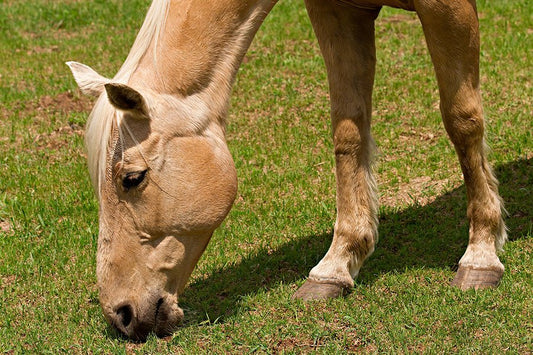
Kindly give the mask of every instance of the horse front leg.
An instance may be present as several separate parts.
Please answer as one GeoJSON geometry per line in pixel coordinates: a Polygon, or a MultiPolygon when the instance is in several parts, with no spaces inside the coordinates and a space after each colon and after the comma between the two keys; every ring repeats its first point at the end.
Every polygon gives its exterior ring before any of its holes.
{"type": "Polygon", "coordinates": [[[497,181],[487,160],[484,138],[484,123],[479,85],[479,32],[475,0],[466,0],[447,2],[437,2],[426,0],[415,1],[415,7],[422,24],[437,76],[441,101],[441,111],[445,127],[457,153],[462,170],[466,187],[468,202],[467,213],[470,223],[468,248],[460,261],[458,271],[452,283],[462,289],[493,287],[498,284],[503,274],[504,268],[496,253],[503,245],[506,239],[506,231],[502,216],[503,204],[498,192],[497,181]]]}
{"type": "Polygon", "coordinates": [[[378,236],[377,201],[376,185],[371,170],[371,157],[374,146],[370,131],[371,115],[371,100],[375,63],[374,21],[380,10],[361,9],[324,0],[306,0],[307,9],[323,55],[328,72],[331,101],[331,113],[336,165],[337,195],[337,215],[332,243],[326,255],[311,271],[308,279],[293,297],[307,300],[327,298],[340,296],[353,287],[353,280],[357,275],[364,261],[373,251],[378,236]]]}

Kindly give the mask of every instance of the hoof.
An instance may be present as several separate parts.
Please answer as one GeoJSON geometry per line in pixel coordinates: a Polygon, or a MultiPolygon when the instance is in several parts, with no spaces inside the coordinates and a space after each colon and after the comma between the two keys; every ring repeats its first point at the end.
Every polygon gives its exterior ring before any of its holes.
{"type": "Polygon", "coordinates": [[[460,266],[455,277],[451,283],[452,285],[457,287],[463,290],[472,289],[476,289],[494,288],[498,286],[503,275],[503,271],[491,269],[475,269],[468,267],[464,267],[460,266]]]}
{"type": "Polygon", "coordinates": [[[305,301],[314,300],[320,300],[332,298],[338,298],[343,296],[348,293],[348,289],[345,287],[337,284],[327,283],[319,283],[308,279],[304,283],[296,292],[292,297],[292,299],[301,299],[305,301]]]}

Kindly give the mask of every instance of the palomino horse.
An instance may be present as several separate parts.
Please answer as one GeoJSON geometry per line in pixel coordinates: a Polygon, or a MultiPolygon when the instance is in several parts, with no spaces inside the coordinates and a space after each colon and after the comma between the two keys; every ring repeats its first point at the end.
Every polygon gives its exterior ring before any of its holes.
{"type": "MultiPolygon", "coordinates": [[[[132,49],[121,69],[113,79],[104,78],[85,65],[73,62],[68,63],[83,93],[99,96],[88,123],[86,135],[90,173],[100,204],[97,273],[100,301],[105,316],[110,323],[132,339],[143,339],[152,330],[159,336],[170,333],[184,316],[176,301],[212,235],[232,206],[237,188],[235,168],[225,142],[225,123],[231,89],[237,70],[253,37],[277,0],[154,0],[132,49]]],[[[337,215],[332,243],[326,255],[311,271],[308,279],[295,295],[296,299],[316,299],[341,296],[350,289],[364,261],[373,252],[378,236],[376,185],[371,170],[373,143],[370,131],[371,101],[375,62],[374,22],[383,4],[416,12],[422,24],[438,80],[444,125],[457,151],[468,194],[469,243],[453,283],[463,289],[496,286],[505,270],[496,253],[506,240],[506,231],[502,217],[502,202],[497,191],[497,182],[487,161],[484,145],[484,126],[479,86],[479,34],[475,0],[306,0],[306,6],[328,70],[337,183],[337,215]]]]}

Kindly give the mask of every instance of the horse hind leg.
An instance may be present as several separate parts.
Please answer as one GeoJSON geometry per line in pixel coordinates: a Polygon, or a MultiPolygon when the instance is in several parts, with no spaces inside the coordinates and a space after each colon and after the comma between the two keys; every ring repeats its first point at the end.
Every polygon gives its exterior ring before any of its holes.
{"type": "Polygon", "coordinates": [[[477,14],[474,0],[464,0],[448,2],[438,2],[427,0],[415,1],[415,7],[423,26],[428,46],[436,72],[441,102],[441,112],[446,130],[455,147],[463,173],[468,199],[467,215],[469,220],[469,243],[466,251],[459,263],[459,269],[452,283],[462,289],[493,287],[497,286],[503,274],[504,268],[496,253],[503,245],[506,239],[506,229],[502,218],[503,203],[498,194],[497,181],[487,160],[484,137],[484,123],[479,86],[479,35],[477,14]]]}
{"type": "Polygon", "coordinates": [[[332,243],[326,255],[311,271],[308,279],[293,297],[306,300],[328,298],[341,296],[349,289],[353,287],[353,281],[364,261],[372,252],[377,241],[377,196],[375,183],[371,170],[371,156],[374,146],[370,131],[371,109],[371,99],[375,64],[374,21],[379,12],[379,7],[374,10],[354,8],[331,1],[317,0],[306,0],[307,9],[321,48],[328,72],[331,101],[331,113],[336,165],[337,191],[337,215],[332,243]]]}

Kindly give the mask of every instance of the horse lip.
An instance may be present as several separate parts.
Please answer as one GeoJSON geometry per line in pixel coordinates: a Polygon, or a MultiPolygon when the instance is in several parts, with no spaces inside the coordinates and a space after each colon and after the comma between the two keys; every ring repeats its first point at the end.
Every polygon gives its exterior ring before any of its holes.
{"type": "Polygon", "coordinates": [[[183,319],[183,311],[177,306],[177,302],[171,299],[162,297],[163,298],[159,298],[156,304],[155,315],[154,331],[158,337],[164,337],[170,335],[179,325],[183,319]]]}

